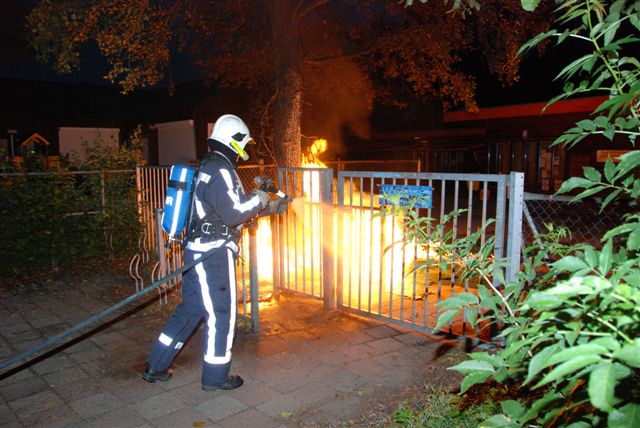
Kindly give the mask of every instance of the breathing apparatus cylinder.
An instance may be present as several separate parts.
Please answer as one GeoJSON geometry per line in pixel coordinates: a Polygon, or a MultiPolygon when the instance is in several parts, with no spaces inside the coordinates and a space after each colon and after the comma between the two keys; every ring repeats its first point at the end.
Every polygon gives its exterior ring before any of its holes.
{"type": "Polygon", "coordinates": [[[171,170],[166,194],[162,219],[162,228],[168,236],[170,241],[176,240],[176,236],[180,235],[185,230],[190,212],[191,201],[194,188],[195,168],[187,165],[179,164],[171,166],[171,170]]]}

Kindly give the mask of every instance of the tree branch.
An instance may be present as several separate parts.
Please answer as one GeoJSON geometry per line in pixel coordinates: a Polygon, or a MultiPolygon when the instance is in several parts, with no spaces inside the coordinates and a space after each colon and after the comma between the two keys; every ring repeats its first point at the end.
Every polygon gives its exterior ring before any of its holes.
{"type": "Polygon", "coordinates": [[[294,20],[297,22],[316,9],[332,1],[333,0],[315,0],[315,1],[304,9],[305,10],[299,11],[299,10],[303,3],[302,1],[298,4],[294,13],[294,20]]]}
{"type": "Polygon", "coordinates": [[[371,47],[365,50],[348,54],[341,54],[323,57],[313,58],[305,58],[304,62],[308,64],[313,64],[318,65],[333,60],[340,59],[355,58],[365,56],[374,52],[375,48],[371,47]]]}

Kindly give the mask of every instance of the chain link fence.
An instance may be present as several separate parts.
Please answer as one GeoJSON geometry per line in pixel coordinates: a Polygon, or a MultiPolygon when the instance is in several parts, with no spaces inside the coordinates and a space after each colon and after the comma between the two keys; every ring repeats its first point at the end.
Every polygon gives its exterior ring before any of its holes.
{"type": "Polygon", "coordinates": [[[597,200],[586,200],[571,202],[573,197],[542,194],[524,193],[524,213],[525,221],[523,229],[524,246],[535,245],[538,236],[547,232],[550,224],[555,230],[559,227],[565,227],[571,232],[563,242],[564,244],[586,243],[597,248],[602,246],[601,238],[609,230],[621,224],[625,214],[633,212],[633,208],[619,205],[609,206],[600,213],[600,205],[597,200]]]}

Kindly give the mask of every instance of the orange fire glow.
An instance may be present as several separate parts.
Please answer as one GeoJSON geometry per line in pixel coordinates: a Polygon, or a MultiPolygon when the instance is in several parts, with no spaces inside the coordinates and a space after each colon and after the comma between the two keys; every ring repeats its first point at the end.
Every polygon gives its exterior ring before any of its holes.
{"type": "MultiPolygon", "coordinates": [[[[285,244],[285,271],[298,282],[310,272],[310,281],[317,291],[321,288],[320,273],[322,262],[323,242],[335,241],[335,248],[325,248],[333,256],[335,267],[339,256],[344,268],[342,273],[343,299],[351,301],[357,296],[358,300],[377,301],[381,292],[412,296],[413,288],[409,283],[405,276],[412,268],[413,260],[434,257],[433,249],[428,254],[423,247],[410,244],[402,245],[402,219],[397,216],[380,214],[380,206],[377,198],[368,193],[351,190],[344,209],[340,214],[332,204],[323,204],[321,197],[320,172],[311,170],[302,173],[304,196],[293,200],[290,216],[295,216],[295,220],[287,222],[288,227],[294,227],[286,233],[289,238],[285,244]],[[333,239],[322,239],[322,218],[333,215],[333,239]],[[337,240],[339,227],[342,227],[342,243],[337,240]]],[[[260,282],[271,282],[273,273],[271,228],[267,220],[260,220],[257,239],[259,247],[258,273],[260,282]]],[[[327,168],[318,156],[327,150],[328,144],[325,139],[316,139],[303,157],[303,168],[327,168]]]]}

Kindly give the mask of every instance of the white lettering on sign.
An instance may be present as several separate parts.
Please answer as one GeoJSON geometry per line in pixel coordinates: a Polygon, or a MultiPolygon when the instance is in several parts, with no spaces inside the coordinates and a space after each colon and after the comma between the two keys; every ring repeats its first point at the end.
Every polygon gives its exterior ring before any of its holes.
{"type": "Polygon", "coordinates": [[[171,196],[167,196],[165,200],[165,205],[167,205],[172,206],[173,204],[173,197],[171,196]]]}

